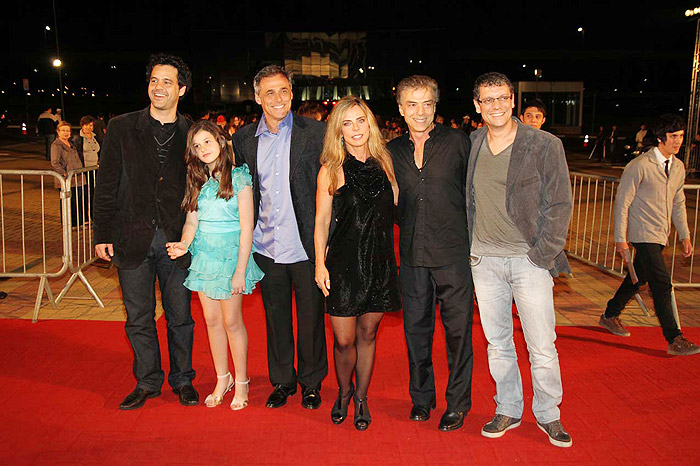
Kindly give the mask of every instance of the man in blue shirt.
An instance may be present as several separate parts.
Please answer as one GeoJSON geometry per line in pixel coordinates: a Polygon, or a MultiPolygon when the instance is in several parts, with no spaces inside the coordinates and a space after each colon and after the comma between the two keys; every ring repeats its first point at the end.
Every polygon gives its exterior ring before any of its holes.
{"type": "Polygon", "coordinates": [[[234,134],[233,143],[237,166],[247,162],[253,178],[256,213],[256,224],[254,232],[255,261],[266,274],[260,285],[266,315],[268,364],[270,380],[274,388],[265,405],[271,408],[283,407],[288,397],[296,393],[297,381],[302,389],[302,407],[315,410],[321,403],[320,392],[321,382],[328,372],[323,311],[323,297],[315,283],[313,234],[314,230],[316,179],[319,169],[325,124],[291,113],[292,93],[290,76],[284,68],[270,64],[258,72],[254,79],[255,99],[262,106],[263,116],[260,121],[242,128],[234,134]],[[295,350],[292,317],[292,288],[296,299],[298,368],[294,368],[295,350]]]}

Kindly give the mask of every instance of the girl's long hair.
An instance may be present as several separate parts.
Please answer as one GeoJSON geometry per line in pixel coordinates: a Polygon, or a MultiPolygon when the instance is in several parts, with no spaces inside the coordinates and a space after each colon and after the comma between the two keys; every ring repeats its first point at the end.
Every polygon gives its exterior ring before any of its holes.
{"type": "Polygon", "coordinates": [[[365,114],[369,125],[369,137],[368,141],[370,157],[377,160],[392,185],[395,184],[395,178],[392,160],[375,118],[372,112],[363,100],[355,96],[346,96],[338,101],[329,115],[320,162],[327,168],[329,177],[329,194],[332,195],[336,193],[338,186],[338,172],[341,168],[346,158],[346,151],[342,137],[342,126],[343,120],[348,110],[355,106],[359,106],[365,114]]]}
{"type": "Polygon", "coordinates": [[[197,201],[202,185],[212,176],[218,176],[219,186],[217,197],[228,200],[233,197],[232,175],[233,161],[233,151],[227,142],[226,138],[216,124],[208,120],[199,120],[192,125],[187,134],[185,158],[185,164],[187,169],[185,194],[181,206],[185,211],[194,211],[198,209],[197,201]],[[193,142],[193,137],[201,131],[205,131],[211,134],[216,140],[220,148],[220,154],[213,173],[209,173],[209,168],[197,157],[193,142]]]}

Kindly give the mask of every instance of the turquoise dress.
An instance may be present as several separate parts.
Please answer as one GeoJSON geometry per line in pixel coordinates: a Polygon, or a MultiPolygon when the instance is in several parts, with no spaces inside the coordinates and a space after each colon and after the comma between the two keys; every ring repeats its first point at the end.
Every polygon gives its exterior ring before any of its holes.
{"type": "MultiPolygon", "coordinates": [[[[232,181],[234,196],[228,200],[217,197],[219,186],[218,180],[212,176],[202,187],[198,199],[198,228],[194,239],[189,248],[192,258],[188,277],[183,284],[192,291],[201,291],[211,299],[223,300],[232,297],[231,280],[237,264],[240,238],[240,229],[238,205],[236,194],[247,186],[252,187],[252,180],[247,164],[232,169],[232,181]]],[[[264,274],[254,261],[251,253],[246,270],[244,294],[250,294],[255,287],[255,284],[263,278],[264,274]]]]}

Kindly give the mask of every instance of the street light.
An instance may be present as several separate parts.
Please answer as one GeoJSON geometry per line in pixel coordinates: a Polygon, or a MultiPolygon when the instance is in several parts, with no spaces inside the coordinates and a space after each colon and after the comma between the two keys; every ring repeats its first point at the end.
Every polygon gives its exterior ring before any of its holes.
{"type": "Polygon", "coordinates": [[[64,103],[63,93],[62,74],[62,60],[59,58],[55,58],[51,64],[56,68],[58,72],[59,82],[59,89],[61,101],[61,105],[63,117],[64,121],[66,118],[66,111],[64,103]]]}
{"type": "Polygon", "coordinates": [[[542,77],[543,72],[542,71],[541,69],[537,68],[534,70],[534,74],[536,79],[536,93],[535,98],[538,98],[538,89],[539,81],[542,77]]]}
{"type": "Polygon", "coordinates": [[[584,48],[585,38],[585,31],[583,27],[578,27],[577,31],[581,34],[581,48],[584,48]]]}

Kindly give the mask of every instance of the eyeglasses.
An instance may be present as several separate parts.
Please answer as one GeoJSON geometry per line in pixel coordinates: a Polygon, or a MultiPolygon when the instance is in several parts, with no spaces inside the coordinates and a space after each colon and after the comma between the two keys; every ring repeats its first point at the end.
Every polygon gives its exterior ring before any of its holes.
{"type": "Polygon", "coordinates": [[[480,104],[489,106],[496,102],[503,103],[510,100],[512,97],[512,93],[511,95],[505,96],[501,96],[494,98],[489,98],[491,97],[481,100],[477,99],[477,100],[480,104]]]}

